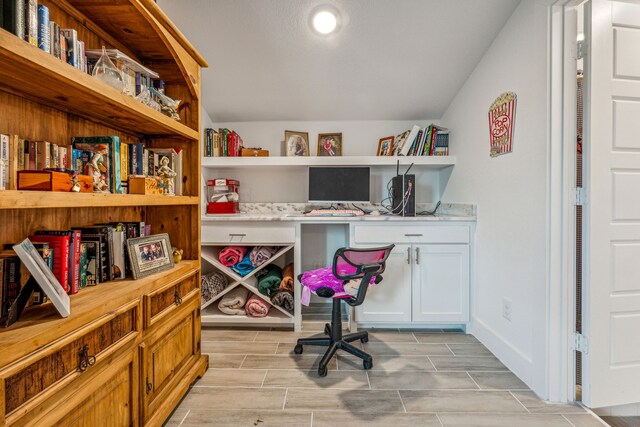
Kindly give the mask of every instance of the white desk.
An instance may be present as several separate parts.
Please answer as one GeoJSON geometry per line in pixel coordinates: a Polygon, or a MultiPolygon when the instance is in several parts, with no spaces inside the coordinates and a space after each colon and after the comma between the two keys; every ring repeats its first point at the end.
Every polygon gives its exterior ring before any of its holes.
{"type": "MultiPolygon", "coordinates": [[[[412,217],[382,216],[340,217],[312,217],[294,213],[281,212],[207,216],[203,217],[201,238],[204,258],[210,248],[218,248],[228,245],[275,245],[292,248],[296,276],[302,272],[303,261],[302,246],[306,227],[316,224],[341,225],[348,229],[348,246],[364,247],[380,246],[392,243],[396,245],[388,260],[383,282],[369,289],[365,303],[355,309],[355,323],[382,327],[429,327],[466,324],[469,320],[470,280],[470,257],[476,218],[475,213],[412,217]]],[[[208,315],[205,309],[202,315],[202,324],[216,324],[221,321],[238,323],[293,324],[296,331],[301,330],[300,297],[300,284],[296,283],[294,316],[288,318],[280,311],[275,311],[272,319],[235,319],[217,315],[208,315]]]]}

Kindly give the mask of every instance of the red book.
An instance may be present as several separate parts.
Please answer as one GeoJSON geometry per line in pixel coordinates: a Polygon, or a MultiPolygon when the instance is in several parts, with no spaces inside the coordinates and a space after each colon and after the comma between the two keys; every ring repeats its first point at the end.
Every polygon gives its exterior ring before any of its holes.
{"type": "Polygon", "coordinates": [[[70,240],[70,236],[44,235],[33,235],[28,238],[35,243],[49,243],[50,248],[54,249],[54,260],[53,273],[60,283],[65,292],[69,293],[69,262],[70,240]]]}
{"type": "Polygon", "coordinates": [[[434,155],[435,147],[435,142],[437,131],[437,130],[436,126],[433,126],[432,130],[431,143],[430,147],[430,151],[429,155],[432,156],[434,155]]]}
{"type": "Polygon", "coordinates": [[[70,256],[70,266],[69,271],[70,285],[71,295],[78,293],[80,284],[80,256],[81,234],[81,230],[72,230],[73,234],[72,237],[72,241],[71,245],[73,245],[72,250],[70,256]]]}

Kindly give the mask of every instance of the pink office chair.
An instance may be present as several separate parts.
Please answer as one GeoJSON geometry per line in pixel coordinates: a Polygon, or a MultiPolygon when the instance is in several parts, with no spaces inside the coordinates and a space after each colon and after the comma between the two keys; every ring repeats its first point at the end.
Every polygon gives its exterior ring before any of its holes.
{"type": "Polygon", "coordinates": [[[303,351],[303,345],[316,345],[329,347],[322,358],[318,368],[318,375],[327,376],[327,365],[339,348],[363,360],[363,367],[367,370],[373,366],[372,356],[348,343],[359,340],[365,344],[368,340],[368,331],[362,331],[342,336],[341,305],[341,300],[352,306],[357,306],[363,303],[368,289],[371,284],[381,283],[386,261],[395,244],[383,247],[377,248],[341,248],[336,251],[330,273],[326,268],[303,273],[298,278],[302,285],[322,298],[333,298],[331,325],[326,323],[324,332],[330,338],[310,338],[298,339],[294,352],[300,355],[303,351]],[[352,296],[344,291],[344,284],[358,278],[360,282],[356,295],[352,296]]]}

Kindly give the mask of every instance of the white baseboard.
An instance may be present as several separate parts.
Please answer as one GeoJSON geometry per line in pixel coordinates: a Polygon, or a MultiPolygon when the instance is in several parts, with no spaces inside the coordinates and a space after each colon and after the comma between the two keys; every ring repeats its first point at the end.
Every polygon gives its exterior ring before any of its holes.
{"type": "Polygon", "coordinates": [[[533,389],[533,376],[534,372],[532,360],[511,344],[495,331],[478,318],[474,318],[472,324],[472,329],[467,330],[473,335],[483,344],[508,368],[529,387],[533,389]]]}

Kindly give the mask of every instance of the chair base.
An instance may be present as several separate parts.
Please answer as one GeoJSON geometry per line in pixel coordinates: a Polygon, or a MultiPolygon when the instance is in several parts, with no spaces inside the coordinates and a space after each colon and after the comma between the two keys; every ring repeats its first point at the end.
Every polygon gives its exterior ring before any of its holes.
{"type": "Polygon", "coordinates": [[[327,365],[339,349],[343,350],[363,360],[363,366],[365,370],[371,369],[373,365],[373,359],[371,355],[348,343],[359,340],[364,343],[368,342],[368,331],[362,331],[342,336],[342,324],[339,299],[333,299],[332,316],[331,324],[325,324],[325,334],[329,338],[302,338],[297,340],[297,344],[294,349],[295,354],[302,354],[304,345],[324,346],[329,347],[323,356],[318,367],[318,374],[323,377],[327,375],[327,365]]]}

